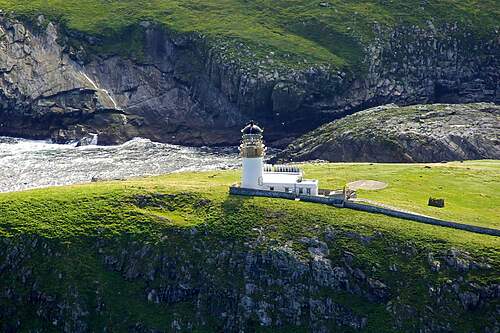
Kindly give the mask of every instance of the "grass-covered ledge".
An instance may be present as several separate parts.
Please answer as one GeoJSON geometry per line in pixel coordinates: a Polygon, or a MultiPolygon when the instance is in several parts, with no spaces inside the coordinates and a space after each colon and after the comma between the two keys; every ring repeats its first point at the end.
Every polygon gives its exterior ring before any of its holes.
{"type": "MultiPolygon", "coordinates": [[[[115,37],[136,39],[140,36],[136,30],[140,23],[146,21],[164,26],[173,32],[182,33],[195,33],[206,37],[220,47],[222,52],[239,60],[246,57],[253,60],[263,60],[262,66],[277,66],[281,64],[306,67],[316,64],[325,64],[339,68],[357,64],[363,59],[363,49],[374,37],[373,29],[376,24],[390,28],[396,25],[414,25],[427,26],[431,22],[438,27],[444,24],[455,24],[476,34],[491,34],[498,25],[499,9],[494,0],[478,1],[469,0],[455,1],[442,1],[433,0],[421,5],[403,1],[311,1],[267,0],[249,1],[227,0],[191,0],[187,1],[167,0],[144,1],[49,0],[0,0],[0,9],[16,15],[32,19],[41,14],[62,23],[69,29],[89,35],[99,37],[118,48],[130,48],[131,43],[121,43],[115,37]]],[[[133,48],[139,48],[141,43],[132,43],[133,48]]]]}

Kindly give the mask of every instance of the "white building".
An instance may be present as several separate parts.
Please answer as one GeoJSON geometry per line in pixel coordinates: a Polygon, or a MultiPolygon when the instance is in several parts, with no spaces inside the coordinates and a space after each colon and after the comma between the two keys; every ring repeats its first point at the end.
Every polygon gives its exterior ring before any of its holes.
{"type": "Polygon", "coordinates": [[[283,165],[265,165],[263,160],[266,150],[263,140],[263,130],[251,121],[246,127],[242,129],[242,141],[240,147],[240,153],[243,159],[243,168],[241,186],[243,188],[266,190],[294,193],[298,195],[302,194],[318,196],[318,181],[304,179],[302,170],[295,166],[283,165]]]}

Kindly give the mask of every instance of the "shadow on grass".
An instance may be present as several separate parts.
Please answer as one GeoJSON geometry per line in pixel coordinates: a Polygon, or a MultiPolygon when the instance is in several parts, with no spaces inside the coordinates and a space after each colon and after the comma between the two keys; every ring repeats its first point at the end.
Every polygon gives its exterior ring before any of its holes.
{"type": "Polygon", "coordinates": [[[220,213],[215,220],[212,221],[215,230],[222,232],[227,237],[247,237],[252,235],[252,229],[263,224],[264,220],[262,210],[257,207],[253,201],[253,197],[229,195],[222,203],[220,213]]]}
{"type": "Polygon", "coordinates": [[[250,204],[254,197],[246,196],[240,196],[231,194],[230,193],[226,199],[223,203],[223,207],[224,213],[232,213],[236,212],[247,205],[248,204],[250,204]]]}

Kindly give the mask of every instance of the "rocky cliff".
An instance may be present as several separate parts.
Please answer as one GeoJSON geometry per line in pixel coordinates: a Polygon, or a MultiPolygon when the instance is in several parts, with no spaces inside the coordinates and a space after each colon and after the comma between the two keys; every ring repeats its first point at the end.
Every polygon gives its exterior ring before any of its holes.
{"type": "Polygon", "coordinates": [[[500,159],[500,107],[491,103],[475,103],[473,104],[446,104],[418,105],[403,107],[392,105],[377,107],[351,115],[325,125],[296,140],[277,156],[277,160],[300,161],[314,159],[333,161],[367,161],[390,162],[428,162],[476,159],[500,159]]]}
{"type": "Polygon", "coordinates": [[[373,26],[374,39],[363,47],[363,62],[353,67],[312,64],[298,68],[273,65],[274,52],[269,52],[265,62],[246,63],[237,59],[252,58],[254,51],[243,43],[230,46],[212,41],[197,33],[174,33],[159,25],[144,21],[136,28],[141,37],[141,56],[131,57],[112,52],[105,53],[95,52],[96,46],[103,47],[103,42],[91,36],[62,28],[42,16],[23,22],[9,16],[0,16],[0,134],[42,138],[49,137],[62,142],[83,137],[89,133],[98,133],[101,145],[121,142],[135,136],[142,136],[160,141],[200,145],[235,144],[239,138],[238,130],[243,122],[252,118],[261,122],[272,134],[268,141],[289,140],[324,123],[370,106],[392,103],[405,104],[443,102],[499,101],[499,59],[500,47],[498,32],[491,31],[480,36],[453,24],[442,24],[436,27],[430,22],[423,26],[400,25],[392,29],[377,24],[373,26]]]}
{"type": "Polygon", "coordinates": [[[481,261],[476,261],[467,253],[453,249],[432,253],[410,243],[402,243],[378,233],[368,236],[330,228],[317,230],[319,237],[305,237],[285,244],[273,243],[266,230],[244,242],[222,239],[209,234],[200,234],[196,228],[163,233],[161,239],[132,241],[122,237],[110,239],[105,237],[59,241],[32,236],[1,239],[0,252],[0,306],[0,327],[3,332],[85,332],[108,331],[151,332],[253,332],[257,331],[296,332],[497,332],[499,328],[498,315],[499,283],[482,282],[475,276],[489,276],[499,269],[481,261]],[[377,253],[382,252],[391,259],[381,264],[367,262],[358,247],[377,253]]]}

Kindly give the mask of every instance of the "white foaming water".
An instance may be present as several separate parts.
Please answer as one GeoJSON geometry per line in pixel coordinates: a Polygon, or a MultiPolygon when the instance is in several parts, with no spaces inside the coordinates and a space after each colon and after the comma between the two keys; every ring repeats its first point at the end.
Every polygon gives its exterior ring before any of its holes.
{"type": "Polygon", "coordinates": [[[239,167],[240,163],[236,147],[221,148],[194,148],[158,143],[145,139],[137,138],[118,146],[97,146],[93,145],[78,147],[74,144],[53,144],[48,141],[0,137],[0,192],[16,191],[33,188],[89,182],[94,178],[101,179],[121,179],[137,176],[156,175],[178,171],[186,171],[222,169],[239,167]]]}

